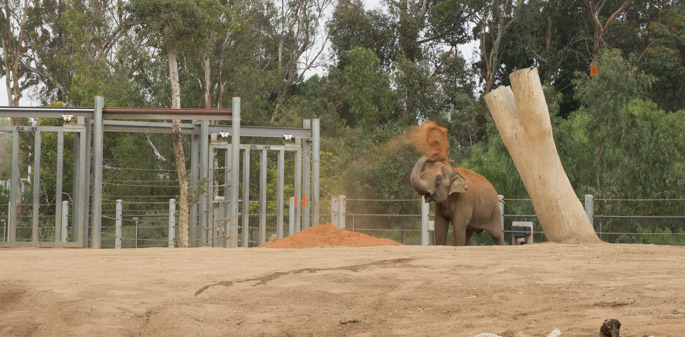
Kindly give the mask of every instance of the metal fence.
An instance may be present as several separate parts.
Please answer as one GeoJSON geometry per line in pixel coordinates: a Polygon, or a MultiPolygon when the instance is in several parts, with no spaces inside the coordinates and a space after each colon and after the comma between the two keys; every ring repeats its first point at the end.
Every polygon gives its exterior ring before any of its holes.
{"type": "MultiPolygon", "coordinates": [[[[604,241],[616,243],[643,243],[685,245],[685,199],[595,199],[591,196],[586,196],[582,201],[598,236],[604,241]]],[[[402,243],[412,245],[422,244],[422,199],[404,199],[400,200],[378,199],[349,199],[341,200],[344,196],[332,197],[330,208],[322,211],[322,220],[328,220],[332,223],[347,230],[364,233],[378,237],[389,238],[402,243]]],[[[512,221],[528,221],[534,224],[534,242],[547,241],[535,213],[530,199],[503,198],[502,210],[503,230],[506,242],[511,243],[511,232],[512,221]]],[[[472,235],[470,244],[482,245],[493,243],[486,233],[472,235]]],[[[428,233],[429,237],[423,238],[427,242],[433,243],[432,233],[428,233]]],[[[451,226],[448,235],[448,244],[451,244],[452,232],[451,226]]],[[[433,220],[434,214],[431,210],[427,217],[428,221],[433,220]]]]}

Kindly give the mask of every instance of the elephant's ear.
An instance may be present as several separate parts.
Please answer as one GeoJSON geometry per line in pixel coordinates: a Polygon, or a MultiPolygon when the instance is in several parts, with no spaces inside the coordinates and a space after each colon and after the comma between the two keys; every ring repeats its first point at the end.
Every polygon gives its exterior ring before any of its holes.
{"type": "Polygon", "coordinates": [[[461,193],[465,192],[468,188],[466,178],[460,174],[461,173],[455,171],[455,175],[452,179],[451,181],[449,190],[449,194],[457,193],[461,193]]]}

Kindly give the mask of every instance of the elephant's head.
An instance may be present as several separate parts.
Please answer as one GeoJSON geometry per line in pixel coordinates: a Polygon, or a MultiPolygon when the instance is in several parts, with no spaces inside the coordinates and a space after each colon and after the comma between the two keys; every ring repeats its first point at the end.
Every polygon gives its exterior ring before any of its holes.
{"type": "Polygon", "coordinates": [[[415,191],[421,195],[426,197],[426,202],[434,201],[437,203],[442,203],[446,201],[449,195],[466,191],[468,187],[466,183],[466,179],[460,174],[446,161],[437,161],[432,158],[427,157],[423,157],[418,160],[413,169],[411,175],[411,184],[415,191]]]}

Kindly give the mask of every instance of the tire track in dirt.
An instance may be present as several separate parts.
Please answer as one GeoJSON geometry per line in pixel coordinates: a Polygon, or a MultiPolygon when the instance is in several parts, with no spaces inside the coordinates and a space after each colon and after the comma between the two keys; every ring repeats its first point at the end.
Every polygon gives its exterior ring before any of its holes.
{"type": "Polygon", "coordinates": [[[313,273],[325,271],[347,271],[358,272],[372,267],[387,266],[391,266],[401,264],[406,264],[416,259],[414,258],[397,258],[399,259],[381,260],[362,264],[338,267],[324,268],[305,268],[287,271],[273,273],[260,277],[243,279],[231,281],[222,281],[207,285],[206,285],[194,292],[196,297],[208,289],[217,286],[232,287],[234,284],[252,282],[258,282],[252,286],[265,285],[269,282],[285,276],[306,273],[313,273]]]}

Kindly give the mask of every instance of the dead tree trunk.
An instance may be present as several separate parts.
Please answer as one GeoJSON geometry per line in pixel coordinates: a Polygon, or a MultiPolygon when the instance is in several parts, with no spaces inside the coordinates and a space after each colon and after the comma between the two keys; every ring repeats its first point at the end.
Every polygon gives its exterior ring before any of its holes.
{"type": "MultiPolygon", "coordinates": [[[[185,162],[185,157],[183,147],[183,140],[181,132],[180,120],[172,120],[172,131],[175,159],[180,190],[179,211],[179,246],[184,248],[189,246],[189,202],[187,172],[185,162]]],[[[168,60],[172,97],[172,109],[180,109],[181,105],[180,98],[180,89],[177,64],[177,54],[176,50],[173,46],[169,46],[168,51],[168,60]]]]}
{"type": "Polygon", "coordinates": [[[511,86],[501,87],[486,95],[485,100],[500,133],[504,144],[508,150],[526,187],[543,230],[549,241],[560,243],[593,243],[600,242],[581,204],[572,187],[559,158],[553,137],[549,114],[537,69],[521,69],[510,75],[511,86]]]}

